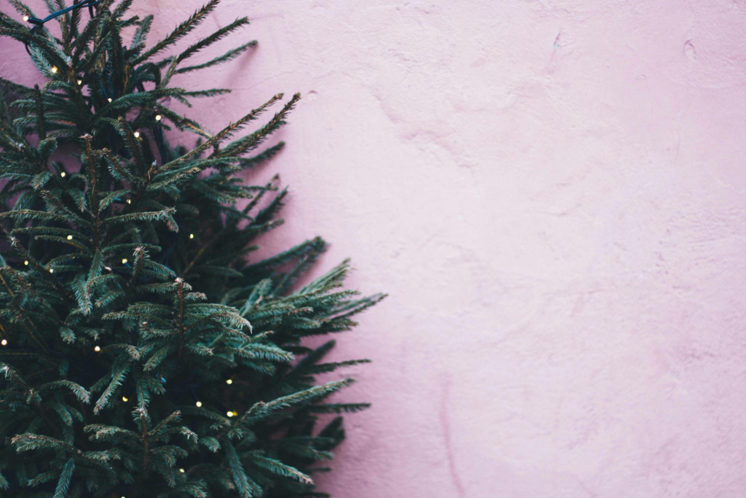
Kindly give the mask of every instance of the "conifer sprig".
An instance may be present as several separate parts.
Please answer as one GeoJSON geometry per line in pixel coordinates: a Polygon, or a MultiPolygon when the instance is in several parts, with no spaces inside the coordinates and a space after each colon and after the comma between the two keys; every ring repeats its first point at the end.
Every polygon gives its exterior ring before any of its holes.
{"type": "MultiPolygon", "coordinates": [[[[101,0],[90,18],[62,0],[46,0],[51,20],[60,24],[60,38],[0,12],[0,34],[23,43],[46,82],[30,88],[0,77],[0,234],[5,242],[0,242],[0,489],[9,496],[66,498],[267,497],[319,496],[311,477],[345,435],[340,415],[365,409],[366,403],[341,403],[329,398],[352,382],[348,377],[319,384],[318,378],[368,361],[324,361],[335,341],[311,349],[302,343],[304,337],[351,330],[354,315],[377,303],[383,295],[363,297],[342,288],[350,264],[346,262],[300,288],[298,282],[326,248],[319,237],[259,262],[251,257],[260,236],[282,224],[279,215],[287,192],[276,178],[263,185],[245,185],[237,176],[277,155],[284,143],[262,147],[284,123],[301,96],[296,94],[252,131],[243,132],[284,96],[280,93],[215,133],[167,107],[168,98],[190,105],[194,99],[226,93],[225,89],[173,87],[174,77],[234,60],[257,43],[248,42],[204,62],[181,65],[199,57],[206,48],[249,24],[243,17],[181,49],[177,45],[215,10],[219,0],[211,0],[165,37],[149,47],[146,40],[155,18],[128,15],[133,0],[101,0]],[[170,145],[165,132],[173,128],[198,134],[201,142],[191,148],[170,145]],[[320,417],[338,415],[318,429],[320,417]]],[[[8,0],[21,16],[35,17],[33,11],[19,0],[8,0]]]]}

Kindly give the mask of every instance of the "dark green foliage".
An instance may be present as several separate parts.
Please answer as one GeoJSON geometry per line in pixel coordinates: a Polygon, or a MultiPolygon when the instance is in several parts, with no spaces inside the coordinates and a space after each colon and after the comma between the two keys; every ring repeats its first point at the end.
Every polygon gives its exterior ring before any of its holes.
{"type": "MultiPolygon", "coordinates": [[[[267,137],[281,127],[300,96],[293,96],[252,132],[241,133],[283,96],[273,96],[262,106],[215,133],[162,105],[166,97],[188,104],[191,98],[221,94],[223,89],[187,90],[169,86],[172,76],[227,62],[256,44],[250,42],[204,63],[192,63],[201,50],[248,23],[243,17],[179,51],[174,46],[218,5],[212,0],[150,49],[144,42],[154,18],[126,17],[131,0],[102,0],[91,19],[84,8],[57,17],[62,33],[58,39],[43,27],[33,34],[25,24],[0,12],[0,34],[24,43],[35,65],[49,81],[31,89],[0,78],[0,232],[0,467],[2,496],[58,498],[274,497],[317,496],[309,474],[319,472],[345,434],[339,416],[317,430],[318,414],[356,412],[367,405],[328,402],[330,395],[351,382],[347,379],[318,385],[315,377],[362,361],[322,362],[334,341],[312,350],[301,344],[304,337],[350,330],[355,315],[380,300],[382,296],[361,297],[343,288],[348,262],[299,289],[297,282],[326,247],[321,239],[310,240],[264,261],[249,261],[258,236],[282,224],[277,217],[286,194],[274,180],[265,185],[245,185],[233,175],[270,159],[283,145],[261,148],[267,137]],[[200,142],[192,149],[170,147],[163,134],[171,127],[197,134],[200,142]]],[[[34,15],[20,0],[10,0],[20,15],[34,15]]],[[[62,0],[47,1],[51,13],[65,7],[62,0]]]]}

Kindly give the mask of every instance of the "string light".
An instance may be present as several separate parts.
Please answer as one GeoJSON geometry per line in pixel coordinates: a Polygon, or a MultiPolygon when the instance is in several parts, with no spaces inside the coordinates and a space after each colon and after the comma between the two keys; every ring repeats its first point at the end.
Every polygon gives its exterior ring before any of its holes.
{"type": "Polygon", "coordinates": [[[112,98],[108,98],[107,100],[110,104],[112,102],[112,98]]]}
{"type": "Polygon", "coordinates": [[[67,240],[72,240],[73,238],[73,236],[72,235],[68,235],[67,238],[67,240]]]}
{"type": "Polygon", "coordinates": [[[53,268],[49,268],[49,270],[50,274],[54,273],[54,269],[53,268]]]}
{"type": "Polygon", "coordinates": [[[229,418],[234,416],[235,414],[236,413],[232,411],[228,411],[227,414],[227,415],[229,418]]]}
{"type": "Polygon", "coordinates": [[[51,71],[54,75],[55,74],[58,72],[58,68],[56,66],[52,66],[51,71]]]}
{"type": "Polygon", "coordinates": [[[127,204],[131,204],[132,200],[131,202],[131,199],[128,199],[126,200],[127,204]]]}
{"type": "Polygon", "coordinates": [[[200,401],[198,401],[194,404],[198,407],[202,407],[202,402],[200,401]]]}
{"type": "Polygon", "coordinates": [[[81,82],[83,81],[79,79],[78,81],[77,79],[77,83],[80,87],[81,86],[83,82],[81,82]]]}
{"type": "Polygon", "coordinates": [[[31,22],[35,26],[29,31],[33,34],[44,26],[45,23],[71,11],[79,9],[83,7],[88,7],[91,11],[91,15],[93,15],[92,7],[102,2],[104,0],[82,0],[69,7],[67,7],[52,13],[44,19],[40,19],[32,18],[28,13],[22,17],[24,22],[31,22]]]}
{"type": "Polygon", "coordinates": [[[123,258],[122,260],[122,264],[127,264],[128,260],[127,258],[123,258]]]}
{"type": "Polygon", "coordinates": [[[232,379],[227,379],[226,382],[226,384],[231,385],[233,383],[232,379]]]}
{"type": "Polygon", "coordinates": [[[159,114],[158,113],[155,117],[156,122],[157,121],[160,121],[162,118],[163,117],[159,114]]]}
{"type": "Polygon", "coordinates": [[[137,131],[134,132],[134,137],[137,138],[141,137],[140,136],[140,133],[137,131]]]}
{"type": "Polygon", "coordinates": [[[62,177],[62,178],[66,177],[66,171],[65,173],[64,171],[60,173],[60,177],[62,177]]]}
{"type": "Polygon", "coordinates": [[[128,403],[129,399],[127,397],[123,396],[122,399],[122,401],[126,403],[127,401],[128,403]]]}
{"type": "Polygon", "coordinates": [[[0,342],[1,345],[3,346],[7,346],[8,342],[6,339],[2,339],[0,342]]]}
{"type": "Polygon", "coordinates": [[[194,239],[194,235],[193,233],[189,235],[189,239],[194,239]]]}
{"type": "Polygon", "coordinates": [[[180,468],[179,471],[181,473],[185,473],[185,470],[182,468],[180,468]]]}
{"type": "Polygon", "coordinates": [[[99,347],[98,345],[94,347],[94,351],[96,352],[100,352],[101,350],[100,345],[99,347]]]}
{"type": "Polygon", "coordinates": [[[25,266],[28,266],[29,265],[29,261],[27,260],[25,260],[24,263],[25,266]]]}

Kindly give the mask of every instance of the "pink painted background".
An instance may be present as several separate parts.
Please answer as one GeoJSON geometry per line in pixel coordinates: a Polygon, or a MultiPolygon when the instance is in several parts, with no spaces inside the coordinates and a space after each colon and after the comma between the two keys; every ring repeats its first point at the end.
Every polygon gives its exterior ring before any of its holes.
{"type": "MultiPolygon", "coordinates": [[[[289,147],[257,176],[264,179],[279,171],[293,189],[284,227],[266,240],[277,249],[321,233],[333,243],[321,270],[351,255],[357,269],[350,282],[364,292],[388,291],[391,298],[365,315],[357,332],[341,337],[337,358],[370,357],[375,363],[352,372],[361,381],[346,392],[345,399],[373,401],[373,409],[348,419],[348,440],[340,450],[334,472],[320,484],[339,498],[745,497],[746,486],[746,0],[583,1],[579,0],[469,1],[229,0],[203,27],[203,34],[247,13],[254,24],[234,42],[258,38],[259,48],[226,68],[183,83],[198,88],[229,86],[234,94],[205,103],[191,112],[215,130],[280,90],[305,96],[282,135],[289,147]]],[[[156,14],[155,33],[164,34],[201,4],[199,0],[137,0],[139,12],[156,14]]],[[[3,41],[0,73],[27,82],[35,78],[22,48],[3,41]]]]}

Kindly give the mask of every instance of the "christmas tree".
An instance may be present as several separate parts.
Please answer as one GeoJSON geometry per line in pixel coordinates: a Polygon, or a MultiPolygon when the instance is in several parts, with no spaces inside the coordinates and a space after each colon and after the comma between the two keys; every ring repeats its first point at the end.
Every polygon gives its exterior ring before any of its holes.
{"type": "Polygon", "coordinates": [[[340,414],[366,408],[364,403],[336,403],[329,396],[350,383],[350,378],[319,384],[316,376],[365,361],[323,362],[334,341],[310,349],[302,339],[352,329],[354,316],[382,299],[381,295],[363,297],[343,288],[348,262],[303,286],[300,281],[326,246],[321,238],[312,239],[268,259],[253,261],[256,238],[281,224],[278,214],[287,195],[275,179],[263,185],[246,185],[236,175],[271,159],[284,145],[264,146],[266,139],[284,124],[300,95],[285,99],[279,94],[216,133],[166,106],[167,99],[188,105],[194,99],[228,93],[225,89],[183,89],[170,85],[173,77],[229,62],[256,45],[248,42],[208,61],[194,62],[201,51],[249,22],[243,17],[190,44],[179,44],[219,5],[212,0],[155,44],[145,44],[154,18],[128,15],[132,0],[82,0],[66,7],[63,0],[44,0],[51,14],[42,20],[20,0],[8,0],[19,14],[0,13],[0,35],[20,41],[47,82],[30,88],[0,77],[0,203],[0,372],[0,495],[15,497],[87,498],[317,496],[311,476],[321,470],[344,435],[340,414]],[[172,147],[164,134],[168,129],[196,134],[194,148],[172,147]],[[60,29],[47,30],[53,20],[60,29]]]}

